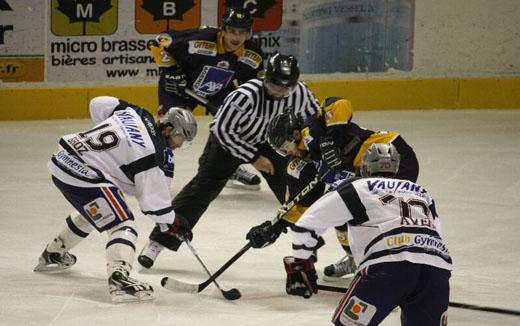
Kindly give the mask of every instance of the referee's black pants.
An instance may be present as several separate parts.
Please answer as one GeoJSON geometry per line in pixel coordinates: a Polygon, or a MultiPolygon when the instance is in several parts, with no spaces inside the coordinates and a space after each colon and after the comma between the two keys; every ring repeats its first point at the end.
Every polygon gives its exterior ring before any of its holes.
{"type": "MultiPolygon", "coordinates": [[[[232,155],[223,148],[216,137],[210,132],[208,139],[203,152],[199,160],[198,172],[192,179],[173,199],[172,204],[176,214],[185,217],[193,228],[213,200],[217,197],[224,187],[227,181],[241,164],[246,163],[232,155]]],[[[266,143],[258,145],[260,154],[266,157],[272,162],[275,172],[273,176],[262,172],[263,176],[276,197],[281,204],[284,202],[284,198],[286,186],[285,176],[287,163],[287,159],[278,154],[266,143]]],[[[164,246],[172,250],[177,250],[182,241],[173,236],[169,236],[162,233],[156,226],[150,235],[150,239],[158,242],[164,246]]]]}

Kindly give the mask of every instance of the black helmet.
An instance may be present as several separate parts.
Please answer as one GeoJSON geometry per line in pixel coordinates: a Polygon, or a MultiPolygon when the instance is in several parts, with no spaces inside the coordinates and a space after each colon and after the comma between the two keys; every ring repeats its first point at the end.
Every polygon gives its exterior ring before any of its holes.
{"type": "Polygon", "coordinates": [[[268,142],[273,149],[283,156],[286,156],[287,154],[282,148],[285,141],[296,141],[293,135],[293,130],[300,130],[302,123],[300,119],[297,116],[290,112],[285,112],[274,117],[269,124],[267,138],[268,136],[268,142]]]}
{"type": "Polygon", "coordinates": [[[251,30],[253,23],[253,19],[249,11],[239,8],[228,8],[224,14],[222,20],[222,28],[227,26],[246,29],[251,30]]]}
{"type": "Polygon", "coordinates": [[[297,84],[299,77],[300,73],[297,61],[295,57],[291,55],[284,55],[277,53],[268,59],[265,71],[264,80],[265,81],[276,85],[288,87],[293,87],[297,84]]]}

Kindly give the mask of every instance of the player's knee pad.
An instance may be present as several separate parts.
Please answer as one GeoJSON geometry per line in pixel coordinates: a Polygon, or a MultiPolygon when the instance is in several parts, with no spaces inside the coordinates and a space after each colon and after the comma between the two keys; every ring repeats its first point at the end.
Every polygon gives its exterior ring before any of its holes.
{"type": "Polygon", "coordinates": [[[135,223],[133,220],[128,220],[119,224],[107,231],[108,238],[106,248],[106,259],[109,270],[113,265],[122,264],[128,265],[130,269],[134,258],[136,248],[135,246],[138,234],[136,230],[135,223]]]}

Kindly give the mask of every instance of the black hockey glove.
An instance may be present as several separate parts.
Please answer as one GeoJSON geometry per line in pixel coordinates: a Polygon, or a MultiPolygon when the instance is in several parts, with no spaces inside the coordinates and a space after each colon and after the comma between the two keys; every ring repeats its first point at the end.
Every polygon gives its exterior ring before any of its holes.
{"type": "Polygon", "coordinates": [[[317,283],[317,276],[313,261],[310,259],[299,259],[292,256],[284,257],[283,261],[287,275],[286,286],[286,292],[290,295],[301,296],[307,299],[309,298],[314,294],[318,292],[317,283]]]}
{"type": "Polygon", "coordinates": [[[339,152],[334,143],[333,138],[323,137],[320,143],[320,147],[322,158],[332,170],[342,170],[342,162],[339,156],[339,152]]]}
{"type": "Polygon", "coordinates": [[[187,86],[187,77],[180,67],[176,66],[171,67],[159,67],[160,74],[160,78],[164,79],[164,90],[169,93],[186,98],[185,90],[187,86]]]}
{"type": "Polygon", "coordinates": [[[282,232],[286,233],[287,231],[286,226],[287,228],[286,221],[280,220],[273,225],[270,221],[266,221],[256,226],[252,227],[246,235],[246,239],[249,240],[253,248],[262,248],[267,246],[275,242],[282,232]]]}
{"type": "Polygon", "coordinates": [[[193,238],[193,236],[190,223],[182,216],[176,215],[173,224],[158,224],[161,231],[163,233],[179,237],[182,240],[187,238],[190,242],[193,238]]]}

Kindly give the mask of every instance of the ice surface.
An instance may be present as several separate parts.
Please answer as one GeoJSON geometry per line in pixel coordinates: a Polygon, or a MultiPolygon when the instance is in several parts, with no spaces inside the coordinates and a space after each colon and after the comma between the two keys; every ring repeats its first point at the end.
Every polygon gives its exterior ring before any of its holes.
{"type": "MultiPolygon", "coordinates": [[[[173,293],[160,287],[161,277],[168,276],[188,282],[199,283],[208,278],[187,247],[182,246],[178,253],[163,252],[151,270],[141,271],[136,266],[132,276],[151,283],[155,288],[156,300],[148,303],[113,304],[108,294],[105,266],[105,235],[93,233],[73,250],[79,261],[70,271],[54,274],[40,274],[32,271],[44,246],[61,228],[71,208],[51,182],[46,163],[61,135],[90,128],[91,124],[87,119],[61,121],[0,122],[0,196],[2,203],[0,217],[0,325],[316,325],[327,325],[341,294],[322,292],[308,300],[286,295],[284,288],[285,276],[281,257],[290,254],[290,236],[282,236],[275,245],[259,250],[251,249],[217,280],[224,289],[238,288],[244,297],[234,302],[225,300],[213,285],[198,294],[173,293]]],[[[354,121],[373,130],[394,130],[400,132],[416,151],[421,167],[419,182],[434,196],[455,267],[451,281],[451,301],[520,310],[520,252],[520,110],[434,110],[416,111],[354,112],[354,121]]],[[[261,191],[255,192],[226,189],[212,204],[195,228],[193,244],[208,267],[214,272],[245,244],[245,234],[250,227],[272,217],[278,205],[263,181],[261,191]]],[[[199,155],[207,138],[209,117],[199,117],[200,132],[192,147],[176,154],[176,175],[174,191],[178,192],[195,172],[199,155]]],[[[497,314],[450,308],[449,325],[520,325],[520,318],[497,314]]],[[[337,260],[343,255],[331,229],[325,235],[327,245],[319,251],[318,270],[337,260]]],[[[137,249],[141,249],[154,224],[140,213],[135,199],[128,197],[128,202],[135,215],[139,234],[137,249]]],[[[392,313],[382,325],[399,325],[399,313],[392,313]]]]}

